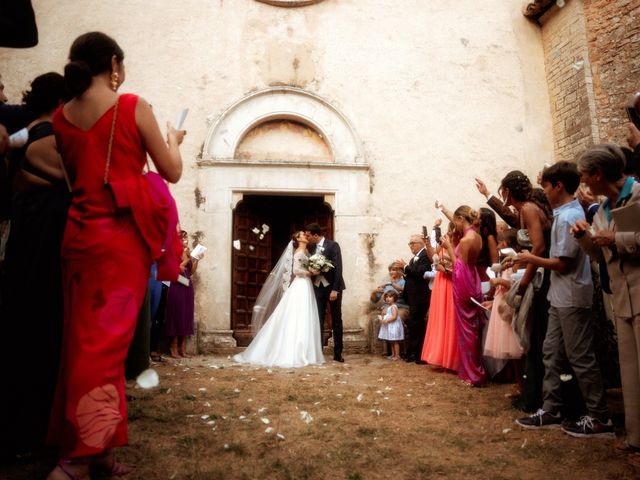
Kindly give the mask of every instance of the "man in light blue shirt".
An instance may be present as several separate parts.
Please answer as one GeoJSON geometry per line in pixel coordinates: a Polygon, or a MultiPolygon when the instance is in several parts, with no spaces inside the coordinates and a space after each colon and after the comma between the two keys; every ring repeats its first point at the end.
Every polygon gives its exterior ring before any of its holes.
{"type": "Polygon", "coordinates": [[[544,406],[533,415],[516,420],[517,424],[525,428],[535,429],[548,428],[561,428],[567,434],[578,437],[597,437],[616,438],[607,406],[602,378],[593,348],[593,321],[591,315],[593,288],[589,258],[582,250],[577,241],[570,233],[570,228],[579,220],[585,220],[584,212],[580,204],[573,196],[580,182],[580,177],[576,165],[570,162],[558,162],[542,172],[542,187],[554,213],[549,258],[542,258],[526,252],[518,254],[518,260],[551,270],[550,286],[548,296],[550,303],[548,326],[543,347],[543,359],[545,370],[543,385],[544,406]],[[567,363],[573,369],[588,411],[578,422],[563,423],[563,406],[562,390],[563,376],[568,373],[567,363]]]}

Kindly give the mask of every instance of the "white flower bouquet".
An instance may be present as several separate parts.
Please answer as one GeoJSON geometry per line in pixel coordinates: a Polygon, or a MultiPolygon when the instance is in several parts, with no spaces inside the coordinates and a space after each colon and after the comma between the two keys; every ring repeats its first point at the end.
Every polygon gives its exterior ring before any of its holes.
{"type": "Polygon", "coordinates": [[[304,264],[305,268],[318,272],[326,273],[327,272],[334,267],[333,263],[329,260],[322,254],[317,253],[310,256],[304,264]]]}

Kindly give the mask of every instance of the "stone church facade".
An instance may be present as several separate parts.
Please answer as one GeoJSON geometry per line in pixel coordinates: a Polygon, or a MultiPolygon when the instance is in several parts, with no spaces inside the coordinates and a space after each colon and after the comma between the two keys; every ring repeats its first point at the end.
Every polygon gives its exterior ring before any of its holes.
{"type": "Polygon", "coordinates": [[[161,125],[186,106],[191,110],[185,124],[188,133],[182,149],[185,168],[182,181],[171,188],[179,204],[182,227],[209,250],[196,275],[198,348],[205,352],[245,345],[251,338],[249,324],[253,298],[292,232],[315,220],[342,246],[345,282],[343,309],[346,351],[371,348],[369,293],[385,275],[387,264],[398,258],[409,259],[408,236],[432,224],[438,214],[433,206],[436,199],[453,208],[461,204],[481,207],[483,200],[473,185],[478,175],[494,190],[503,174],[516,167],[534,176],[544,163],[575,156],[585,145],[607,139],[622,140],[609,126],[621,121],[612,105],[637,88],[630,79],[639,63],[630,53],[637,50],[637,33],[627,35],[628,58],[606,57],[615,54],[592,35],[598,8],[606,8],[609,16],[637,15],[638,1],[615,2],[566,0],[562,2],[485,1],[363,0],[184,0],[179,2],[136,0],[106,2],[61,0],[55,3],[35,0],[41,44],[29,50],[0,50],[0,68],[9,98],[16,100],[31,78],[46,71],[62,71],[71,42],[78,34],[97,29],[112,35],[125,50],[126,80],[121,91],[138,93],[151,102],[161,125]],[[616,84],[614,98],[605,93],[611,76],[602,74],[626,58],[633,65],[623,86],[616,84]]]}

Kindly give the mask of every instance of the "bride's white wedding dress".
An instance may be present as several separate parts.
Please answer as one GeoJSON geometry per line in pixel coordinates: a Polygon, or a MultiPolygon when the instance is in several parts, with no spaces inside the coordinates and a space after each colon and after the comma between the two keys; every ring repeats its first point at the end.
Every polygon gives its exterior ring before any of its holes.
{"type": "Polygon", "coordinates": [[[316,301],[309,272],[301,265],[308,257],[302,252],[296,252],[293,257],[293,273],[295,277],[283,295],[275,309],[244,352],[233,357],[235,362],[255,364],[266,366],[291,367],[300,367],[311,364],[323,364],[324,360],[321,344],[321,335],[316,301]]]}

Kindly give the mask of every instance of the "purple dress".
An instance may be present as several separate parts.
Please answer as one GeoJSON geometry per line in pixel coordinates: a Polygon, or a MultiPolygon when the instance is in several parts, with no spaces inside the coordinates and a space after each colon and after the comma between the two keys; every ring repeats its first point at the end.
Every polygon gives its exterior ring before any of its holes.
{"type": "Polygon", "coordinates": [[[189,287],[177,281],[171,283],[167,293],[166,306],[165,336],[189,336],[194,334],[194,301],[195,297],[193,284],[191,280],[192,260],[189,260],[182,275],[189,280],[189,287]]]}
{"type": "MultiPolygon", "coordinates": [[[[469,298],[475,298],[478,302],[482,301],[481,281],[476,265],[464,263],[458,256],[455,262],[452,277],[458,339],[458,352],[459,356],[458,377],[474,386],[480,386],[485,383],[486,375],[482,360],[482,347],[481,343],[482,329],[486,317],[481,308],[472,302],[469,298]]],[[[458,247],[456,247],[456,257],[458,254],[458,247]]]]}

